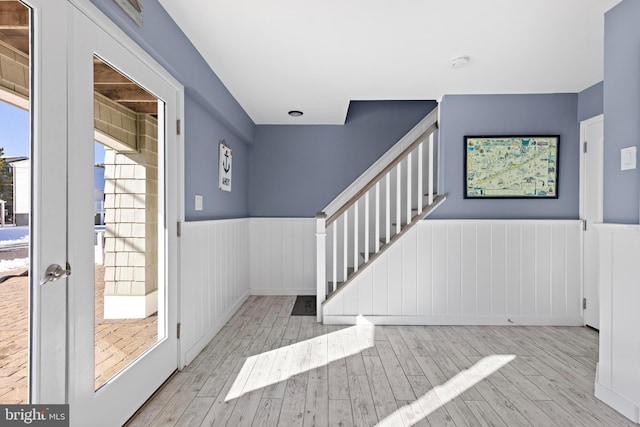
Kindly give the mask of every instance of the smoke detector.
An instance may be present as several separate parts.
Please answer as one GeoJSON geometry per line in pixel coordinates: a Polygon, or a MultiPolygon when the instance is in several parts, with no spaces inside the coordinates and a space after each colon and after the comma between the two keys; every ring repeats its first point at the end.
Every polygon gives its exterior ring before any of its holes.
{"type": "Polygon", "coordinates": [[[455,58],[451,60],[451,67],[454,69],[458,69],[463,67],[467,65],[470,59],[471,58],[467,55],[463,55],[465,56],[460,56],[455,58]]]}

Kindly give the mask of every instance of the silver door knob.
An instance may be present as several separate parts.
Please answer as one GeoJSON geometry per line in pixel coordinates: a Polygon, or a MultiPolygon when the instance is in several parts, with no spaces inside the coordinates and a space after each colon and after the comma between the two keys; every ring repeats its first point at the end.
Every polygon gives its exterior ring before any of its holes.
{"type": "Polygon", "coordinates": [[[56,264],[50,265],[46,270],[43,278],[40,282],[40,285],[43,285],[49,282],[52,282],[62,278],[68,277],[71,273],[70,265],[67,262],[65,270],[60,265],[56,264]]]}

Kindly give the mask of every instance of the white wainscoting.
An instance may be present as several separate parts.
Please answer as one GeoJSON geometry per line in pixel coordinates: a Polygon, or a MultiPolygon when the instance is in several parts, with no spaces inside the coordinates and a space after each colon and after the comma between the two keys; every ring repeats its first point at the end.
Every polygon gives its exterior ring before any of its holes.
{"type": "Polygon", "coordinates": [[[315,262],[315,218],[250,218],[250,258],[251,264],[250,281],[251,295],[316,295],[315,262]]]}
{"type": "Polygon", "coordinates": [[[600,258],[600,339],[599,360],[595,385],[595,395],[600,399],[636,423],[640,423],[640,311],[638,307],[640,303],[640,225],[601,224],[596,226],[599,232],[600,258]]]}
{"type": "Polygon", "coordinates": [[[229,220],[187,222],[182,225],[181,250],[181,314],[181,366],[190,363],[232,316],[249,296],[249,219],[235,219],[229,220]]]}
{"type": "Polygon", "coordinates": [[[582,242],[582,222],[575,220],[424,220],[402,237],[348,286],[325,303],[323,313],[325,323],[355,323],[364,317],[368,322],[383,324],[476,324],[582,325],[582,242]]]}

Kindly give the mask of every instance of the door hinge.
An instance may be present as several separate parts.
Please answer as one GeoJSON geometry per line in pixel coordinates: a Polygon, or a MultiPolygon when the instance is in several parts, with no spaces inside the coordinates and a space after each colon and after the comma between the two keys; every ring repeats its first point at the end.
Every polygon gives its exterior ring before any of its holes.
{"type": "Polygon", "coordinates": [[[177,339],[180,339],[181,335],[181,323],[177,323],[177,339]]]}
{"type": "Polygon", "coordinates": [[[583,309],[586,309],[587,307],[587,299],[585,298],[583,298],[583,309]]]}
{"type": "Polygon", "coordinates": [[[177,119],[176,123],[176,127],[177,135],[181,135],[181,120],[179,119],[177,119]]]}
{"type": "Polygon", "coordinates": [[[181,237],[181,222],[177,222],[177,236],[180,237],[181,237]]]}
{"type": "Polygon", "coordinates": [[[587,221],[585,220],[583,220],[583,231],[587,231],[587,221]]]}
{"type": "Polygon", "coordinates": [[[583,153],[587,153],[587,142],[585,142],[587,141],[583,142],[583,153]]]}

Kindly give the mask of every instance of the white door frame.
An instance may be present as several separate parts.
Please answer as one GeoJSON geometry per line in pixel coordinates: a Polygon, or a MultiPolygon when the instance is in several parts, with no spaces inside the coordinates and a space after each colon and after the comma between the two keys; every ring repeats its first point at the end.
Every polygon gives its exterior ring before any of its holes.
{"type": "Polygon", "coordinates": [[[66,49],[68,14],[63,2],[47,0],[23,0],[32,10],[31,77],[31,102],[32,144],[31,148],[32,198],[30,218],[30,283],[31,287],[30,300],[31,317],[30,326],[29,398],[31,403],[53,404],[66,402],[67,355],[66,329],[67,303],[67,280],[63,279],[43,285],[38,284],[50,264],[66,265],[67,155],[67,72],[66,49]]]}
{"type": "MultiPolygon", "coordinates": [[[[579,205],[579,213],[580,219],[584,221],[588,233],[596,233],[593,224],[603,222],[603,140],[599,141],[587,141],[587,129],[591,126],[601,123],[604,127],[604,117],[602,114],[580,122],[580,182],[579,205]],[[587,170],[588,165],[586,157],[588,154],[592,160],[599,162],[599,166],[589,171],[590,177],[593,177],[593,173],[598,173],[599,177],[598,181],[599,191],[595,192],[598,198],[596,202],[599,208],[595,218],[587,218],[586,195],[593,195],[594,191],[587,191],[587,170]],[[587,143],[587,151],[585,152],[585,143],[587,143]]],[[[583,261],[583,299],[589,291],[587,288],[587,280],[593,279],[593,271],[589,274],[584,274],[588,270],[598,265],[591,260],[586,259],[588,252],[586,249],[587,240],[583,238],[583,255],[585,258],[583,261]]],[[[589,325],[598,328],[600,323],[596,320],[588,319],[586,312],[596,304],[597,313],[599,310],[599,299],[592,296],[590,301],[587,298],[587,309],[582,311],[585,324],[594,323],[589,325]]]]}

